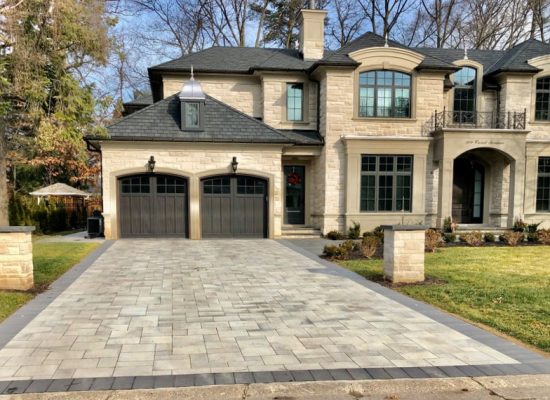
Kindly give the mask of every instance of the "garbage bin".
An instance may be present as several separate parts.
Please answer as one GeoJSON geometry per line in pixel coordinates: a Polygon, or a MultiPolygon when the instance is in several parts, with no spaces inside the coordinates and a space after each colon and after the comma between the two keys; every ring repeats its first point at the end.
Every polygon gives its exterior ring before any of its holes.
{"type": "Polygon", "coordinates": [[[87,228],[88,238],[103,237],[104,235],[104,220],[102,215],[100,211],[94,210],[91,217],[88,217],[87,222],[87,228]]]}

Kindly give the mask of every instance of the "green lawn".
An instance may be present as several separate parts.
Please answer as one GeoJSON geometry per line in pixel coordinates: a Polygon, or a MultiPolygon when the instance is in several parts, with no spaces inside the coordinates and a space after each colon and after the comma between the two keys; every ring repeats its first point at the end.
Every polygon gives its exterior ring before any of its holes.
{"type": "MultiPolygon", "coordinates": [[[[470,320],[487,325],[547,352],[550,352],[550,247],[544,246],[535,247],[458,247],[442,249],[434,254],[426,254],[425,272],[428,277],[436,279],[434,284],[396,285],[394,289],[422,301],[429,303],[470,320]]],[[[340,263],[345,267],[371,280],[380,281],[382,277],[382,260],[351,260],[340,263]]]]}
{"type": "Polygon", "coordinates": [[[99,245],[98,243],[46,243],[34,242],[33,247],[34,273],[35,290],[28,292],[21,292],[0,290],[0,321],[4,320],[17,309],[34,297],[36,293],[45,290],[54,281],[65,272],[77,263],[99,245]]]}

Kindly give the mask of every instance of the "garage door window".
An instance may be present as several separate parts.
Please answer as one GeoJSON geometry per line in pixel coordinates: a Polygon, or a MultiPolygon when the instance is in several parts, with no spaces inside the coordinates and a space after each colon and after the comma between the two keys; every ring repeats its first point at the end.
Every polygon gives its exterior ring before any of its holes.
{"type": "Polygon", "coordinates": [[[237,194],[265,194],[265,182],[259,180],[254,178],[246,177],[239,177],[237,181],[237,194]]]}
{"type": "Polygon", "coordinates": [[[204,181],[204,194],[229,194],[231,190],[230,179],[229,177],[225,177],[221,178],[214,178],[208,179],[204,181]]]}
{"type": "Polygon", "coordinates": [[[150,193],[149,176],[142,176],[140,177],[136,177],[126,178],[122,179],[122,193],[126,194],[135,193],[150,193]]]}
{"type": "Polygon", "coordinates": [[[164,176],[166,177],[157,177],[157,193],[185,193],[185,187],[186,181],[180,178],[172,177],[164,176]]]}

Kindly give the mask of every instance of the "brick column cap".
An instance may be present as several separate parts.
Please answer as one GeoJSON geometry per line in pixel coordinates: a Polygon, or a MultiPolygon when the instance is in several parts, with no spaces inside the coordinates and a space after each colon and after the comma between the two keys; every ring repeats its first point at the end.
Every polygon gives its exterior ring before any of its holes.
{"type": "Polygon", "coordinates": [[[396,224],[394,225],[382,225],[381,228],[385,230],[396,231],[423,231],[430,228],[426,225],[404,225],[396,224]]]}
{"type": "Polygon", "coordinates": [[[0,233],[20,233],[31,232],[35,231],[35,226],[0,226],[0,233]]]}

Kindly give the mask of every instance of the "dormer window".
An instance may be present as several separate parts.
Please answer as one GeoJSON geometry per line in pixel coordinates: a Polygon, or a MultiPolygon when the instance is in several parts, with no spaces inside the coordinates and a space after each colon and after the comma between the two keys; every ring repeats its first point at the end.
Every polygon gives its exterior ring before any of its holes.
{"type": "Polygon", "coordinates": [[[196,129],[200,128],[200,103],[196,102],[184,102],[183,106],[184,110],[185,120],[184,128],[189,129],[196,129]]]}
{"type": "Polygon", "coordinates": [[[180,93],[179,93],[181,116],[181,130],[202,130],[203,127],[205,95],[199,82],[195,81],[193,74],[193,70],[191,70],[191,79],[184,83],[184,84],[180,93]]]}
{"type": "Polygon", "coordinates": [[[469,67],[463,67],[452,75],[452,80],[454,84],[453,118],[455,123],[475,123],[476,93],[476,69],[469,67]]]}

